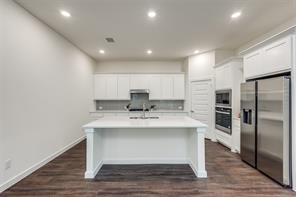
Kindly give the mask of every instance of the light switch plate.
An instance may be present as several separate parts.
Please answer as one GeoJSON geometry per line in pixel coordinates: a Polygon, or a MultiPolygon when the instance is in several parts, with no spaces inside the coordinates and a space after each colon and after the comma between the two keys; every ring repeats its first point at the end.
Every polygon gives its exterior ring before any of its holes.
{"type": "Polygon", "coordinates": [[[10,160],[12,159],[9,159],[5,161],[5,170],[7,170],[11,168],[12,161],[10,160]]]}

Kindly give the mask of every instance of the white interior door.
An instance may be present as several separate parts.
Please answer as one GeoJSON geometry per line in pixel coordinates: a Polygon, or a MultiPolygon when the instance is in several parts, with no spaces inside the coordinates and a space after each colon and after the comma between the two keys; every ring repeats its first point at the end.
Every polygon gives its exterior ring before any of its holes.
{"type": "Polygon", "coordinates": [[[204,80],[202,81],[195,81],[191,82],[191,116],[192,118],[202,122],[203,123],[208,125],[208,128],[205,137],[209,139],[213,139],[212,130],[213,132],[213,117],[214,113],[213,108],[213,97],[212,80],[204,80]]]}

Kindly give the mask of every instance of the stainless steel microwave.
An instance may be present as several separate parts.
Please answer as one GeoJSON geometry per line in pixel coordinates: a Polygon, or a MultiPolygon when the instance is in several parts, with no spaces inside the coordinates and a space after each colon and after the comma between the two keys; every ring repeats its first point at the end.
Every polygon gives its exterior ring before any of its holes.
{"type": "Polygon", "coordinates": [[[232,95],[232,91],[231,89],[228,89],[224,90],[220,90],[216,91],[215,97],[216,99],[216,106],[229,107],[231,107],[232,100],[231,102],[232,95]]]}

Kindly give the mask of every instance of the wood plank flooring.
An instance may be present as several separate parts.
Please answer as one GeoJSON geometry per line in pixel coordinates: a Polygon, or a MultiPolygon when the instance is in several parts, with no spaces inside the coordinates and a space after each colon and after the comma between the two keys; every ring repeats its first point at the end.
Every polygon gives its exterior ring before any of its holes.
{"type": "Polygon", "coordinates": [[[191,168],[187,165],[105,165],[94,180],[84,180],[86,151],[85,153],[85,141],[84,141],[51,162],[3,193],[0,197],[21,196],[36,196],[40,197],[49,196],[85,197],[102,196],[125,196],[129,197],[138,196],[146,197],[157,196],[167,196],[186,197],[194,196],[211,197],[215,196],[224,197],[281,197],[296,196],[296,194],[289,189],[283,188],[247,165],[241,161],[238,155],[232,153],[227,149],[216,143],[206,141],[206,167],[208,171],[208,179],[195,179],[191,168]]]}

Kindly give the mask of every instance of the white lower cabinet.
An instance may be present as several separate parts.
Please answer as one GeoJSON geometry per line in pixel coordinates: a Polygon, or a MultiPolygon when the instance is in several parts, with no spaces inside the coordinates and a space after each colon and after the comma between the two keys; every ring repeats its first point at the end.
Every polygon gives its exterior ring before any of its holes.
{"type": "Polygon", "coordinates": [[[230,149],[231,149],[231,151],[236,153],[240,153],[240,119],[238,118],[233,118],[232,121],[232,135],[229,135],[221,131],[216,129],[216,137],[219,142],[230,149]]]}
{"type": "Polygon", "coordinates": [[[240,138],[241,134],[240,129],[240,119],[238,118],[233,118],[233,122],[232,137],[232,150],[236,152],[240,153],[240,138]]]}

